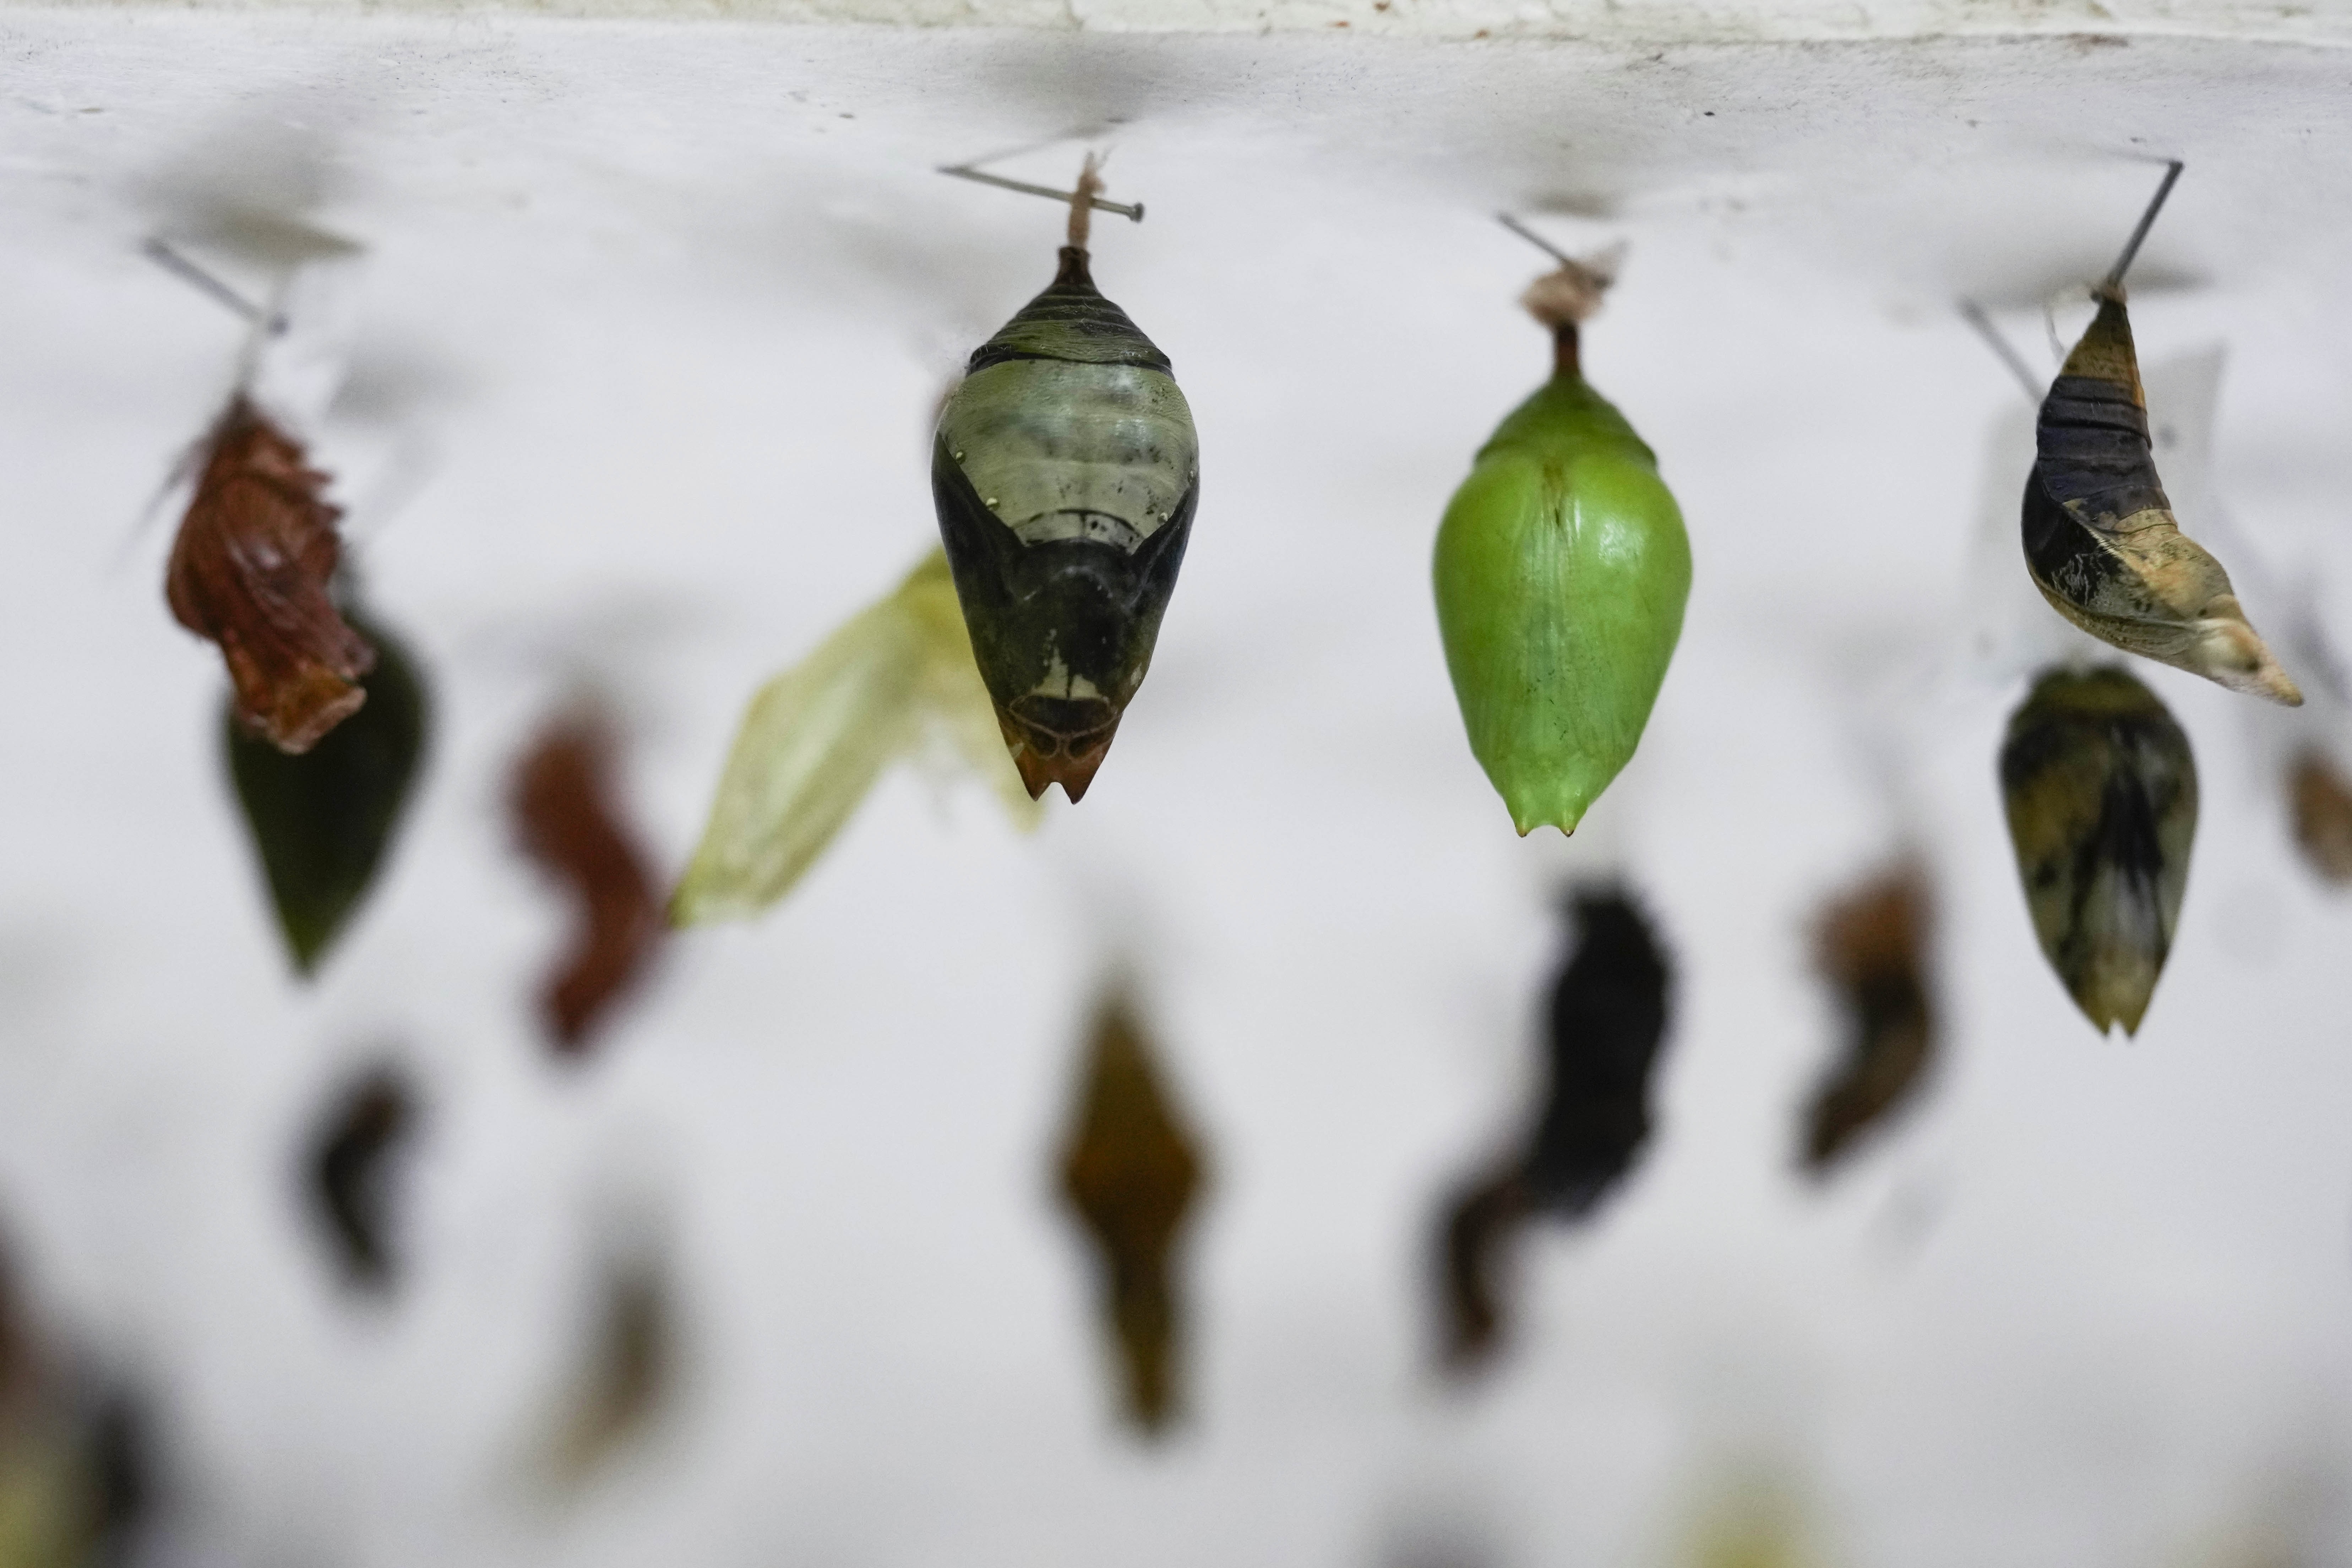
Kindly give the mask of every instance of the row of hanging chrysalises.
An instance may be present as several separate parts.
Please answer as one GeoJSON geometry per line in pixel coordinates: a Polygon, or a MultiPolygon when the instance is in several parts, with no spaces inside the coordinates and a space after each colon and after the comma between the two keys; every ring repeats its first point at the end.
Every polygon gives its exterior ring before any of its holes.
{"type": "MultiPolygon", "coordinates": [[[[1091,788],[1147,668],[1194,521],[1201,483],[1196,428],[1170,359],[1092,280],[1087,240],[1095,210],[1141,219],[1143,208],[1108,201],[1093,158],[1069,194],[962,169],[945,171],[1068,201],[1068,233],[1053,282],[976,350],[939,416],[931,457],[941,549],[754,698],[726,765],[703,838],[667,910],[679,926],[755,913],[792,888],[891,761],[944,734],[1026,824],[1053,783],[1075,804],[1091,788]]],[[[1570,833],[1634,753],[1678,640],[1693,567],[1687,535],[1650,447],[1581,373],[1578,335],[1609,287],[1613,263],[1573,260],[1506,217],[1559,262],[1521,300],[1553,339],[1553,372],[1481,447],[1438,526],[1433,577],[1443,642],[1468,742],[1522,835],[1547,824],[1570,833]]],[[[307,468],[295,409],[318,392],[311,361],[272,352],[286,316],[247,308],[257,322],[237,391],[193,460],[194,489],[168,565],[168,602],[182,625],[218,644],[235,686],[229,742],[235,778],[299,963],[307,970],[362,895],[397,816],[421,741],[422,700],[399,647],[351,605],[324,476],[307,468]]],[[[2095,1025],[2137,1030],[2165,961],[2185,883],[2196,812],[2196,773],[2186,738],[2155,694],[2121,664],[2047,669],[2011,721],[1999,772],[2034,931],[2060,978],[2095,1025]]],[[[2042,399],[2021,516],[2023,567],[2052,609],[2102,642],[2274,702],[2299,705],[2301,692],[2244,616],[2222,564],[2179,529],[2157,473],[2124,291],[2125,274],[2181,169],[2173,164],[2110,274],[2094,288],[2098,311],[2042,399]]],[[[2352,817],[2352,797],[2325,767],[2299,783],[2301,816],[2352,817]]],[[[541,847],[586,886],[611,849],[556,837],[541,847]]],[[[635,929],[601,935],[608,968],[650,939],[635,929]]],[[[220,291],[173,251],[156,255],[220,291]]]]}

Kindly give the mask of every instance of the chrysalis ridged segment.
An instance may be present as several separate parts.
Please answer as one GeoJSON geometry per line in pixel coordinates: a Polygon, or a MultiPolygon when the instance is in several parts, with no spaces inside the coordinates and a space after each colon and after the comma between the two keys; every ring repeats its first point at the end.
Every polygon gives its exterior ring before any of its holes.
{"type": "Polygon", "coordinates": [[[2103,1034],[2115,1023],[2136,1034],[2168,956],[2186,883],[2198,810],[2197,771],[2187,738],[2160,700],[2133,676],[2118,668],[2046,673],[2011,719],[1999,763],[2009,826],[2035,932],[2045,955],[2078,1005],[2103,1034]]]}
{"type": "Polygon", "coordinates": [[[2070,621],[2116,647],[2189,671],[2237,691],[2299,706],[2302,694],[2247,621],[2224,569],[2210,553],[2179,531],[2155,467],[2134,343],[2123,300],[2110,291],[2044,398],[2037,420],[2037,454],[2022,508],[2022,539],[2029,573],[2046,600],[2070,621]]]}
{"type": "Polygon", "coordinates": [[[1004,742],[1033,797],[1058,780],[1072,801],[1083,797],[1146,670],[1184,552],[1198,496],[1198,443],[1190,410],[1166,357],[1092,284],[1084,249],[1064,247],[1056,279],[972,355],[964,379],[943,407],[933,448],[933,489],[940,527],[979,670],[995,707],[1004,742]]]}
{"type": "Polygon", "coordinates": [[[1547,823],[1569,832],[1634,753],[1677,642],[1692,576],[1689,543],[1676,503],[1657,473],[1654,456],[1619,413],[1582,378],[1575,359],[1573,326],[1565,327],[1555,376],[1501,423],[1447,508],[1436,542],[1433,573],[1439,623],[1452,679],[1473,752],[1508,807],[1521,835],[1547,823]]]}

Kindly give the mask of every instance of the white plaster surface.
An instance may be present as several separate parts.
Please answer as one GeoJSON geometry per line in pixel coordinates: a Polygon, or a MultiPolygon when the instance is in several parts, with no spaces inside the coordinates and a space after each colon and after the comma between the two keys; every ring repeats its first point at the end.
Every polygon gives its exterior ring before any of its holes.
{"type": "MultiPolygon", "coordinates": [[[[2341,510],[2351,480],[2349,55],[2243,37],[1991,37],[1662,47],[1243,35],[1182,38],[444,15],[0,10],[0,711],[7,714],[0,921],[0,1220],[48,1310],[154,1391],[178,1468],[173,1561],[249,1564],[1350,1565],[1666,1563],[1695,1498],[1746,1464],[1789,1477],[1833,1563],[1979,1568],[2175,1563],[2269,1523],[2311,1564],[2346,1562],[2352,1311],[2347,910],[2293,858],[2259,712],[2192,679],[2146,669],[2198,747],[2205,806],[2178,949],[2137,1041],[2094,1039],[2032,946],[1991,773],[2023,647],[1975,564],[2014,522],[2021,394],[1951,309],[1973,292],[2046,370],[2041,301],[2103,269],[2168,155],[2190,167],[2141,265],[2135,325],[2151,365],[2228,348],[2207,468],[2171,479],[2351,641],[2341,510]],[[691,934],[585,1071],[544,1060],[527,1008],[564,911],[509,849],[502,773],[543,714],[583,680],[620,705],[644,825],[666,868],[683,863],[744,700],[927,548],[926,421],[959,357],[1049,278],[1059,216],[1043,203],[939,179],[931,165],[1051,142],[1004,168],[1062,180],[1091,135],[1149,222],[1098,224],[1096,276],[1173,357],[1202,437],[1202,512],[1156,666],[1087,801],[1020,839],[980,792],[893,775],[792,900],[759,925],[691,934]],[[367,247],[353,378],[320,433],[375,611],[406,634],[436,682],[436,750],[397,859],[318,985],[289,981],[215,752],[218,658],[169,623],[159,587],[169,524],[133,521],[226,390],[238,325],[137,254],[160,231],[261,293],[257,222],[299,216],[367,247]],[[1587,336],[1587,368],[1661,454],[1698,560],[1685,636],[1642,754],[1573,843],[1517,839],[1459,736],[1425,584],[1433,522],[1479,441],[1544,373],[1548,346],[1510,301],[1541,260],[1490,220],[1508,205],[1572,245],[1631,242],[1623,280],[1587,336]],[[1624,867],[1675,943],[1681,982],[1651,1156],[1597,1227],[1531,1249],[1519,1353],[1483,1386],[1449,1392],[1426,1374],[1423,1239],[1437,1193],[1505,1129],[1529,1074],[1554,889],[1576,865],[1624,867]],[[1048,1203],[1048,1163],[1091,986],[1131,963],[1216,1171],[1192,1255],[1192,1421],[1158,1450],[1112,1423],[1080,1250],[1048,1203]],[[1921,1110],[1821,1191],[1790,1173],[1794,1115],[1835,1035],[1802,935],[1819,899],[1909,841],[1938,878],[1947,1058],[1921,1110]],[[577,1345],[598,1237],[620,1215],[663,1224],[692,1359],[665,1424],[602,1489],[551,1509],[518,1479],[577,1345]],[[434,1119],[413,1173],[410,1289],[382,1310],[339,1300],[289,1190],[289,1160],[328,1090],[386,1049],[426,1076],[434,1119]]],[[[2210,391],[2212,360],[2157,379],[2159,423],[2210,391]]]]}

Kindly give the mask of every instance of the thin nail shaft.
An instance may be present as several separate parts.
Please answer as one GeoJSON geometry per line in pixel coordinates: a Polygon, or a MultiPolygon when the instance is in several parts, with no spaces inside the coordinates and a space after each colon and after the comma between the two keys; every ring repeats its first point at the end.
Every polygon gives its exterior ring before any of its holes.
{"type": "MultiPolygon", "coordinates": [[[[1030,194],[1066,203],[1075,203],[1077,194],[1012,179],[964,166],[943,166],[937,171],[946,174],[1025,194],[1030,194]]],[[[1140,224],[1144,216],[1143,203],[1125,204],[1107,200],[1097,196],[1089,196],[1088,204],[1093,209],[1113,213],[1140,224]]]]}
{"type": "Polygon", "coordinates": [[[2124,279],[2185,165],[2179,160],[2169,163],[2167,173],[2103,286],[2103,291],[2111,292],[2120,288],[2124,279]]]}
{"type": "Polygon", "coordinates": [[[143,247],[144,253],[163,268],[247,321],[257,322],[264,319],[265,312],[211,273],[180,254],[161,238],[150,238],[143,247]]]}
{"type": "Polygon", "coordinates": [[[1565,266],[1577,265],[1571,258],[1509,214],[1496,214],[1499,222],[1509,230],[1538,247],[1565,266]]]}

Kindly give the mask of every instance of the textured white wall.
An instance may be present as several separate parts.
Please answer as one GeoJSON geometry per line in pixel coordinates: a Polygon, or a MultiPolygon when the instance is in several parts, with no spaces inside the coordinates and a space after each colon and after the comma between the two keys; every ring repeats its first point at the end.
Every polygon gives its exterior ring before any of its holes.
{"type": "MultiPolygon", "coordinates": [[[[1990,775],[2014,686],[1973,646],[1972,534],[2013,503],[2018,390],[1951,312],[1970,290],[2044,363],[2038,300],[2103,268],[2168,154],[2191,166],[2142,264],[2136,324],[2150,363],[2228,345],[2210,479],[2245,534],[2351,638],[2341,584],[2352,170],[2340,157],[2351,54],[2209,39],[1984,38],[1633,49],[1288,37],[1183,37],[88,8],[0,11],[0,450],[11,554],[0,583],[0,710],[8,717],[0,984],[0,1214],[53,1310],[142,1370],[171,1419],[195,1559],[246,1563],[1379,1564],[1401,1539],[1457,1532],[1501,1564],[1661,1562],[1692,1496],[1748,1456],[1797,1477],[1840,1561],[1942,1567],[2184,1562],[2197,1539],[2286,1507],[2282,1476],[2343,1474],[2352,1364],[2352,1181],[2340,956],[2352,918],[2293,861],[2245,700],[2147,671],[2198,746],[2206,799],[2179,948],[2137,1043],[2092,1038],[2032,946],[1990,775]],[[894,776],[791,902],[758,926],[694,934],[587,1071],[544,1062],[526,1007],[562,913],[507,847],[502,772],[546,708],[583,678],[623,703],[646,824],[669,868],[682,862],[747,695],[908,566],[932,538],[922,440],[942,375],[1051,274],[1052,208],[932,176],[930,165],[1082,133],[1114,141],[1113,195],[1147,200],[1150,222],[1100,226],[1097,278],[1176,360],[1204,442],[1201,521],[1154,671],[1088,801],[1019,840],[979,795],[894,776]],[[356,377],[316,455],[339,471],[370,593],[436,679],[436,749],[396,863],[317,987],[289,983],[213,751],[219,665],[162,606],[163,525],[124,543],[142,504],[223,394],[237,327],[135,254],[141,237],[298,210],[370,247],[356,377]],[[1480,439],[1544,373],[1547,345],[1509,302],[1540,261],[1489,219],[1507,205],[1573,242],[1631,241],[1625,279],[1588,336],[1588,369],[1662,455],[1698,556],[1686,635],[1642,756],[1571,847],[1517,838],[1461,742],[1425,588],[1433,521],[1480,439]],[[1420,1248],[1435,1193],[1498,1132],[1528,1076],[1556,879],[1577,860],[1626,866],[1673,941],[1682,973],[1657,1143],[1598,1231],[1537,1248],[1522,1352],[1482,1391],[1451,1394],[1425,1377],[1420,1248]],[[1136,963],[1218,1179],[1195,1246],[1195,1422],[1165,1451],[1139,1450],[1110,1425],[1080,1256],[1044,1194],[1088,988],[1121,955],[1136,963]],[[1816,900],[1908,837],[1940,879],[1948,1059],[1924,1111],[1822,1194],[1790,1173],[1794,1113],[1834,1035],[1801,935],[1816,900]],[[574,1512],[527,1505],[514,1471],[571,1355],[599,1224],[648,1212],[670,1225],[694,1370],[659,1440],[574,1512]],[[373,1314],[340,1303],[289,1195],[287,1163],[323,1092],[385,1043],[427,1076],[436,1115],[414,1190],[412,1290],[373,1314]]],[[[1006,166],[1066,178],[1075,142],[1006,166]]]]}

